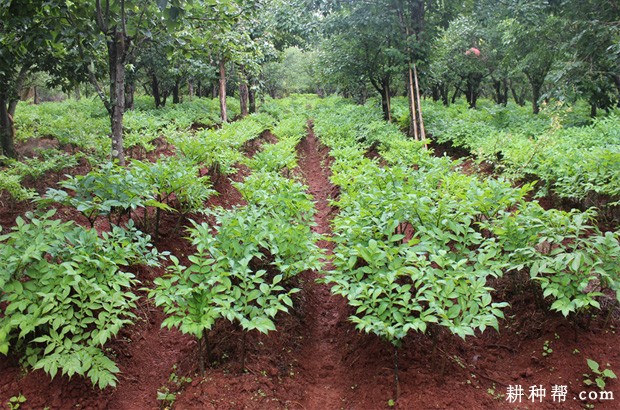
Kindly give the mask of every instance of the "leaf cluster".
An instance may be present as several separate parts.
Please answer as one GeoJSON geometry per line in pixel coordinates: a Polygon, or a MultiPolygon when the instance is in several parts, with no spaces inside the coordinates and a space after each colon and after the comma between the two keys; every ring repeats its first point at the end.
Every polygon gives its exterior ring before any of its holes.
{"type": "Polygon", "coordinates": [[[272,127],[273,119],[269,115],[263,113],[250,115],[240,121],[224,124],[221,129],[200,131],[193,135],[187,134],[177,135],[169,139],[176,146],[182,155],[189,159],[192,163],[209,168],[213,174],[229,175],[234,172],[234,165],[241,161],[243,157],[241,150],[246,143],[257,138],[263,131],[272,127]]]}
{"type": "Polygon", "coordinates": [[[130,291],[137,282],[133,274],[124,271],[122,267],[140,263],[157,265],[161,256],[149,244],[150,239],[130,225],[125,230],[118,227],[100,237],[95,230],[83,228],[73,223],[52,219],[54,210],[42,216],[27,215],[25,219],[19,218],[12,231],[0,237],[0,254],[4,262],[0,270],[0,285],[3,289],[0,300],[6,306],[0,319],[0,353],[8,354],[9,349],[22,352],[24,363],[36,369],[40,368],[53,377],[59,372],[70,377],[76,374],[86,377],[100,388],[116,385],[116,373],[120,372],[112,359],[105,354],[104,345],[116,335],[122,327],[133,322],[136,318],[133,312],[137,296],[130,291]]]}
{"type": "Polygon", "coordinates": [[[205,176],[198,176],[199,170],[197,166],[180,157],[161,158],[155,163],[133,161],[129,167],[121,167],[109,162],[85,175],[71,176],[59,183],[65,190],[50,188],[40,202],[45,203],[55,202],[74,207],[86,217],[92,226],[99,217],[107,217],[111,224],[119,225],[125,216],[141,222],[145,229],[152,230],[153,234],[158,235],[158,221],[153,221],[152,218],[158,218],[159,211],[178,212],[183,216],[189,212],[196,211],[202,208],[205,202],[215,191],[211,189],[209,178],[205,176]],[[152,209],[157,210],[153,217],[152,209]]]}
{"type": "Polygon", "coordinates": [[[617,232],[600,233],[589,221],[594,217],[593,213],[545,211],[535,202],[526,202],[525,198],[532,185],[514,189],[506,180],[483,180],[455,171],[456,162],[417,153],[414,146],[402,142],[386,128],[362,125],[348,119],[357,116],[348,112],[344,118],[328,110],[316,111],[315,128],[322,142],[331,147],[333,182],[340,187],[340,196],[335,204],[341,212],[334,220],[334,270],[325,277],[333,286],[332,291],[347,298],[356,311],[351,319],[362,331],[375,333],[397,345],[410,330],[425,332],[429,324],[445,326],[454,334],[465,337],[488,327],[497,328],[505,302],[494,302],[489,280],[526,267],[534,281],[540,284],[544,296],[554,300],[550,308],[566,315],[600,307],[599,301],[607,290],[617,293],[619,244],[617,232]],[[376,161],[363,156],[371,140],[390,163],[382,166],[376,161]],[[356,134],[369,129],[376,131],[369,137],[356,134]]]}
{"type": "Polygon", "coordinates": [[[237,324],[245,331],[257,330],[265,334],[276,329],[274,320],[278,312],[287,312],[293,305],[292,295],[300,290],[290,281],[300,272],[311,269],[320,269],[322,252],[316,245],[319,236],[312,231],[314,205],[304,186],[298,182],[286,178],[275,172],[255,172],[242,183],[235,184],[248,204],[230,209],[219,208],[205,212],[213,219],[212,223],[196,223],[188,230],[192,244],[196,247],[196,252],[188,257],[189,266],[183,266],[178,259],[172,257],[173,264],[164,277],[155,280],[156,287],[148,293],[168,316],[161,325],[169,328],[176,327],[182,332],[203,339],[219,319],[224,319],[237,324]]]}

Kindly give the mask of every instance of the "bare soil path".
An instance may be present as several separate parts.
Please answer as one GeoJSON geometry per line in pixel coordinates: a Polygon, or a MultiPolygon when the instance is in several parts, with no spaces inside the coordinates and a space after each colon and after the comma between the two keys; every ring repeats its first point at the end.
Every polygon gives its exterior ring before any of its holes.
{"type": "MultiPolygon", "coordinates": [[[[328,285],[316,283],[316,279],[321,275],[316,272],[311,272],[306,276],[305,289],[308,303],[305,315],[306,339],[303,343],[298,361],[301,377],[305,380],[302,405],[307,409],[329,409],[348,408],[348,395],[351,391],[352,383],[348,376],[347,369],[344,364],[343,350],[344,334],[348,326],[346,322],[346,301],[339,297],[331,295],[328,285]]],[[[331,233],[330,224],[332,209],[329,202],[334,191],[334,187],[329,180],[331,173],[327,163],[329,159],[326,148],[320,145],[309,124],[308,136],[298,145],[299,168],[316,203],[315,231],[326,236],[331,233]]],[[[331,254],[331,243],[323,240],[320,244],[327,252],[331,254]]]]}

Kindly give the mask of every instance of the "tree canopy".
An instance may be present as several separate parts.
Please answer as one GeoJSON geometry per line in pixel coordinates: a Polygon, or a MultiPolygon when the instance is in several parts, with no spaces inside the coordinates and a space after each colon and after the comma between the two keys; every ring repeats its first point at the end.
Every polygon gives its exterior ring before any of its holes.
{"type": "Polygon", "coordinates": [[[133,94],[140,91],[151,95],[157,107],[165,105],[171,95],[173,104],[195,96],[220,96],[222,121],[227,122],[226,95],[239,94],[242,115],[255,111],[257,95],[284,96],[293,92],[339,93],[363,101],[372,96],[380,97],[385,119],[391,119],[390,98],[396,95],[409,96],[410,136],[424,135],[418,98],[426,96],[449,104],[462,95],[474,109],[479,96],[493,98],[497,104],[506,104],[511,97],[519,105],[531,104],[533,113],[539,112],[541,103],[552,98],[572,102],[582,99],[590,105],[592,115],[620,104],[620,7],[612,1],[543,0],[470,1],[376,0],[166,0],[146,1],[124,0],[70,1],[0,0],[0,137],[3,156],[16,157],[13,142],[15,135],[12,119],[20,92],[29,76],[45,72],[50,86],[61,86],[65,91],[82,88],[98,95],[110,115],[111,157],[123,164],[123,112],[133,108],[133,94]]]}

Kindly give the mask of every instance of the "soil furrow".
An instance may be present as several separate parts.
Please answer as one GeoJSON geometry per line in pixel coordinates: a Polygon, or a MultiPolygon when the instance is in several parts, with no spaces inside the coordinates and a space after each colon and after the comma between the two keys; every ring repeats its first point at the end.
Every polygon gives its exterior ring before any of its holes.
{"type": "MultiPolygon", "coordinates": [[[[351,385],[343,362],[344,340],[346,304],[342,298],[331,295],[328,285],[316,283],[320,275],[316,272],[307,273],[305,290],[308,300],[307,309],[305,313],[305,324],[307,328],[306,339],[303,343],[298,361],[300,369],[300,377],[307,381],[301,404],[305,409],[325,409],[346,408],[351,385]]],[[[331,173],[326,163],[328,159],[327,153],[321,149],[320,143],[314,135],[310,123],[308,135],[298,146],[299,164],[300,168],[316,204],[315,231],[326,236],[330,234],[331,207],[329,201],[333,186],[329,180],[331,173]]],[[[330,242],[321,241],[321,245],[329,255],[332,251],[330,242]]],[[[326,269],[332,268],[327,264],[326,269]]]]}

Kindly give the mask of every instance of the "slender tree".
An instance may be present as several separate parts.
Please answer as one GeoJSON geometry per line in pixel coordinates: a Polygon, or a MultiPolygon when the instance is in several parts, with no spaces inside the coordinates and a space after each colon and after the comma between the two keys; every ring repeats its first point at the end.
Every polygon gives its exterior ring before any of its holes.
{"type": "Polygon", "coordinates": [[[59,43],[63,35],[63,17],[67,11],[66,2],[28,0],[17,2],[5,0],[0,0],[0,154],[10,158],[16,158],[14,117],[21,89],[29,74],[39,71],[48,71],[61,72],[63,67],[74,62],[66,54],[66,49],[59,43]]]}

